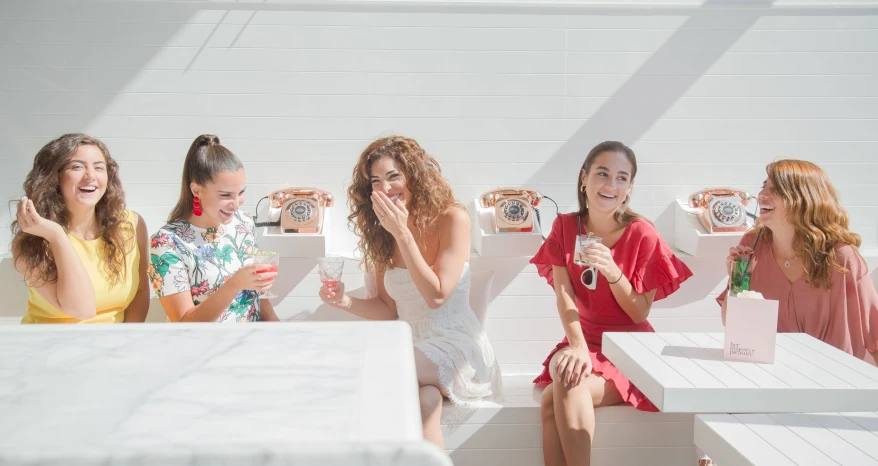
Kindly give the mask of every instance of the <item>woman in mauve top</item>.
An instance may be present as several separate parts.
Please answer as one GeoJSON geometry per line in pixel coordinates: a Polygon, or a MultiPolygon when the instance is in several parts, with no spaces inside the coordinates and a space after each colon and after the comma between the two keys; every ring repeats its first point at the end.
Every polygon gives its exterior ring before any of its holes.
{"type": "MultiPolygon", "coordinates": [[[[727,266],[740,255],[752,255],[750,289],[761,293],[765,299],[779,300],[777,332],[804,332],[861,359],[869,352],[878,357],[878,296],[864,259],[857,253],[862,238],[848,229],[848,214],[839,204],[837,192],[822,168],[810,162],[797,160],[780,160],[767,165],[767,177],[758,196],[759,215],[756,227],[745,235],[738,246],[731,248],[727,266]],[[762,232],[757,243],[757,233],[761,228],[762,232]]],[[[725,300],[727,289],[716,299],[722,307],[723,322],[726,314],[725,300]]]]}
{"type": "Polygon", "coordinates": [[[579,174],[578,187],[579,212],[558,215],[546,241],[531,261],[556,291],[558,309],[566,336],[548,356],[542,373],[534,382],[538,384],[550,383],[544,390],[541,405],[544,461],[548,465],[586,465],[590,463],[591,445],[595,427],[594,408],[628,402],[640,410],[657,411],[656,407],[601,353],[602,334],[606,331],[629,332],[652,332],[654,328],[646,321],[653,301],[672,294],[692,273],[670,250],[651,223],[629,209],[629,200],[637,167],[634,152],[620,142],[608,141],[597,145],[587,156],[579,174]],[[581,256],[598,271],[574,263],[577,235],[590,233],[600,236],[603,244],[592,244],[582,249],[581,256]]]}

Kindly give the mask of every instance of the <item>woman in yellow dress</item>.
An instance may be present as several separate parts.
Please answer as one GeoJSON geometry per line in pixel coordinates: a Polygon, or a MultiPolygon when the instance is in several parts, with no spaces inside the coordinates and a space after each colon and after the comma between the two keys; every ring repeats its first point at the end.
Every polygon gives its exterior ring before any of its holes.
{"type": "Polygon", "coordinates": [[[144,279],[147,265],[147,229],[141,217],[126,207],[117,165],[102,142],[85,134],[76,133],[64,135],[46,144],[35,157],[33,166],[24,183],[24,195],[18,205],[16,219],[12,225],[14,235],[11,247],[15,269],[25,277],[29,294],[26,313],[20,323],[98,323],[144,322],[149,306],[148,282],[144,279]]]}

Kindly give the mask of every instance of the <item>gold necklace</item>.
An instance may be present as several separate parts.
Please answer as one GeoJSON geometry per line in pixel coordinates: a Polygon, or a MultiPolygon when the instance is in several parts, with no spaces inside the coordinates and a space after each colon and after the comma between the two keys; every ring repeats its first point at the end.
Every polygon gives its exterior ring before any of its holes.
{"type": "MultiPolygon", "coordinates": [[[[792,259],[788,260],[784,260],[784,267],[786,268],[790,268],[792,264],[790,263],[794,262],[799,259],[797,256],[792,259]]],[[[775,257],[779,257],[775,250],[774,252],[773,250],[775,257]]]]}

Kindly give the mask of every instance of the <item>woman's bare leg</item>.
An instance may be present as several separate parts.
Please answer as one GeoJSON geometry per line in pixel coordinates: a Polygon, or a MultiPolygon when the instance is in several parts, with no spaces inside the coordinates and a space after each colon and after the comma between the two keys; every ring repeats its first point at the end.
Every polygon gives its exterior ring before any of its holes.
{"type": "Polygon", "coordinates": [[[546,387],[543,392],[541,401],[542,438],[544,462],[545,466],[565,466],[564,456],[556,423],[554,408],[553,383],[546,387]]]}
{"type": "MultiPolygon", "coordinates": [[[[560,383],[552,383],[556,422],[559,437],[567,466],[590,466],[591,450],[595,426],[594,407],[609,406],[621,403],[623,399],[612,383],[595,374],[591,374],[577,386],[566,387],[560,383]]],[[[555,356],[550,363],[550,368],[555,366],[555,356]]]]}
{"type": "Polygon", "coordinates": [[[419,386],[419,395],[424,439],[429,441],[444,449],[444,441],[441,429],[441,413],[443,400],[438,377],[438,369],[419,349],[415,348],[415,356],[416,370],[419,386]]]}

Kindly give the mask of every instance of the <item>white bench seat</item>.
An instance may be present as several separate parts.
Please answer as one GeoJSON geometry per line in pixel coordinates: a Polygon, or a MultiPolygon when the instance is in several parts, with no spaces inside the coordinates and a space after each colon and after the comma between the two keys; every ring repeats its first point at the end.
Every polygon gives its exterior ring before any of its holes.
{"type": "MultiPolygon", "coordinates": [[[[503,394],[499,400],[480,403],[478,407],[458,408],[446,403],[442,415],[442,426],[447,451],[456,466],[475,466],[499,464],[510,466],[542,466],[541,432],[539,404],[542,391],[531,383],[534,376],[511,375],[503,378],[503,394]]],[[[596,410],[597,425],[592,456],[592,466],[624,466],[695,464],[696,456],[693,438],[694,414],[642,413],[629,405],[612,406],[596,410]]]]}

